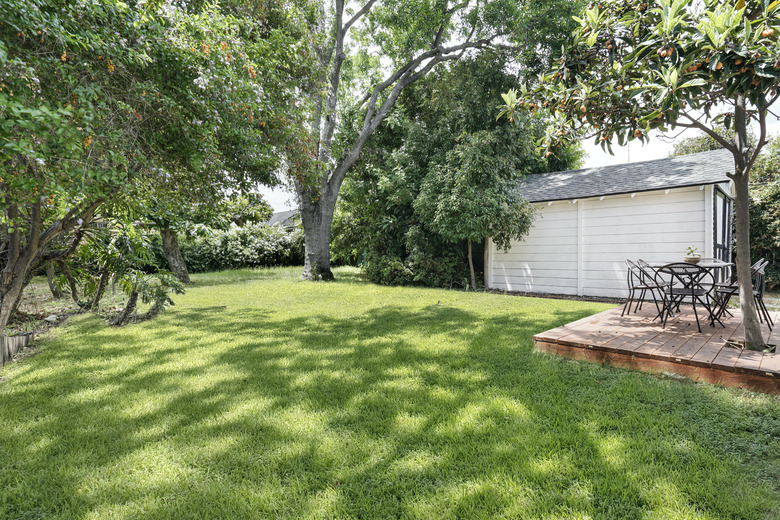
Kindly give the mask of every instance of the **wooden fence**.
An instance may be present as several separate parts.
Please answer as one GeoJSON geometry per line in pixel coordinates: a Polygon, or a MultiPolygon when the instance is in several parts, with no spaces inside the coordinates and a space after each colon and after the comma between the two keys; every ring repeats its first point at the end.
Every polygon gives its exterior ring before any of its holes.
{"type": "Polygon", "coordinates": [[[12,360],[15,355],[31,341],[32,337],[32,333],[8,337],[0,334],[0,366],[12,360]]]}

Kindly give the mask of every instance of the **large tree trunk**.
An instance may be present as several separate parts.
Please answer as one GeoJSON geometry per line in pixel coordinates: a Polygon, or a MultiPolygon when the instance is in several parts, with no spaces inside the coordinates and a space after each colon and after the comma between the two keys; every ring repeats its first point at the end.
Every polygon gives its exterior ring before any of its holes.
{"type": "Polygon", "coordinates": [[[17,263],[13,268],[4,270],[0,276],[0,333],[4,330],[8,323],[21,297],[25,285],[27,265],[17,263]]]}
{"type": "MultiPolygon", "coordinates": [[[[735,186],[735,209],[736,267],[746,346],[753,349],[763,348],[766,344],[762,333],[753,292],[751,266],[751,258],[749,216],[749,175],[751,166],[750,157],[759,150],[751,151],[748,139],[748,120],[745,108],[746,102],[743,96],[737,95],[735,102],[734,124],[736,153],[734,153],[735,169],[732,179],[735,186]]],[[[758,147],[762,146],[764,138],[764,129],[758,147]]]]}
{"type": "Polygon", "coordinates": [[[179,246],[177,233],[170,228],[167,224],[160,226],[160,232],[162,240],[162,247],[167,259],[171,272],[173,272],[181,282],[187,284],[191,281],[189,276],[187,267],[180,250],[179,246]]]}
{"type": "Polygon", "coordinates": [[[476,286],[476,281],[473,260],[472,247],[472,243],[470,239],[467,239],[468,249],[468,260],[470,272],[471,284],[472,291],[476,291],[477,287],[476,286]]]}
{"type": "MultiPolygon", "coordinates": [[[[6,262],[4,267],[0,273],[0,333],[5,329],[21,298],[22,292],[29,279],[28,275],[38,254],[40,248],[38,240],[41,229],[42,218],[41,207],[41,200],[31,206],[30,213],[30,230],[29,234],[32,240],[24,245],[22,241],[22,232],[18,227],[9,235],[7,243],[6,262]]],[[[19,207],[12,203],[7,210],[8,219],[12,221],[19,218],[19,207]]]]}
{"type": "MultiPolygon", "coordinates": [[[[23,241],[21,229],[17,228],[9,236],[5,264],[0,272],[0,333],[4,330],[20,299],[24,288],[29,281],[32,270],[41,263],[66,257],[74,251],[83,236],[83,224],[91,221],[97,208],[102,203],[101,199],[68,211],[64,217],[56,221],[47,228],[43,230],[42,199],[28,206],[29,218],[29,227],[26,233],[26,240],[23,241]],[[60,236],[77,227],[70,245],[62,251],[46,251],[47,245],[60,236]]],[[[11,220],[17,219],[19,215],[18,207],[13,203],[6,211],[6,216],[11,220]]]]}
{"type": "Polygon", "coordinates": [[[766,343],[762,333],[754,298],[751,273],[751,257],[749,225],[749,187],[748,176],[743,174],[735,178],[735,216],[736,238],[736,268],[739,290],[740,308],[742,313],[746,344],[748,348],[761,349],[766,343]]]}
{"type": "Polygon", "coordinates": [[[310,280],[332,280],[334,277],[330,267],[330,244],[332,219],[336,201],[336,197],[323,197],[316,202],[312,202],[311,197],[302,197],[300,203],[301,216],[304,232],[304,267],[302,278],[310,280]]]}

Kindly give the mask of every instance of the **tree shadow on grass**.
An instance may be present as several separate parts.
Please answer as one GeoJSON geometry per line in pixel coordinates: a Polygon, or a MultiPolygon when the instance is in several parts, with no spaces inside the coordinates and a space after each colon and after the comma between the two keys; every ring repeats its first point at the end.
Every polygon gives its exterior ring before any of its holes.
{"type": "Polygon", "coordinates": [[[10,399],[14,404],[1,412],[0,516],[192,517],[293,517],[384,518],[573,517],[636,518],[653,514],[659,517],[760,518],[778,503],[778,489],[767,483],[780,477],[775,450],[780,416],[777,406],[751,407],[740,400],[738,393],[583,363],[565,361],[531,351],[532,335],[591,314],[588,310],[567,310],[560,306],[542,314],[530,309],[485,316],[456,307],[432,305],[418,309],[388,305],[341,317],[318,315],[279,318],[272,310],[210,307],[177,309],[135,332],[103,328],[87,318],[76,323],[68,333],[70,339],[89,335],[96,343],[79,348],[49,348],[14,381],[0,389],[0,403],[10,399]],[[763,466],[746,466],[763,458],[763,466]]]}

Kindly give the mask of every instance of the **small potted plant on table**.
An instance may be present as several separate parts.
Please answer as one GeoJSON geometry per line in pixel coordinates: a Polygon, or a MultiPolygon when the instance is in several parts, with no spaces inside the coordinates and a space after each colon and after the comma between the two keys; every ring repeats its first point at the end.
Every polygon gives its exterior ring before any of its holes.
{"type": "Polygon", "coordinates": [[[700,262],[701,256],[698,252],[698,248],[691,246],[686,249],[686,255],[683,260],[688,263],[696,264],[700,262]]]}

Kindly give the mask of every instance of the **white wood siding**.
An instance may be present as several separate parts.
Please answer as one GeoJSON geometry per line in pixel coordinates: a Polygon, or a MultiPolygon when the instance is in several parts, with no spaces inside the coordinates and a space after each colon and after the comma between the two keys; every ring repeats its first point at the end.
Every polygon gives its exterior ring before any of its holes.
{"type": "Polygon", "coordinates": [[[538,214],[531,231],[524,241],[514,244],[506,254],[490,244],[489,287],[505,290],[610,297],[627,297],[624,260],[628,258],[664,262],[681,261],[688,246],[698,247],[703,256],[712,256],[712,187],[693,187],[658,191],[579,200],[575,203],[561,202],[535,204],[538,214]]]}
{"type": "Polygon", "coordinates": [[[629,195],[607,197],[603,200],[591,199],[583,200],[583,232],[582,239],[584,258],[582,274],[584,296],[627,297],[625,259],[671,262],[681,260],[688,246],[697,247],[706,257],[705,248],[705,191],[698,188],[685,188],[668,191],[637,193],[633,198],[629,195]]]}
{"type": "Polygon", "coordinates": [[[578,222],[576,205],[565,202],[559,202],[549,206],[545,204],[536,205],[537,215],[529,234],[520,242],[513,241],[512,246],[508,252],[499,251],[491,241],[489,250],[490,261],[489,280],[489,287],[510,291],[551,293],[560,294],[577,294],[578,274],[578,222]]]}

